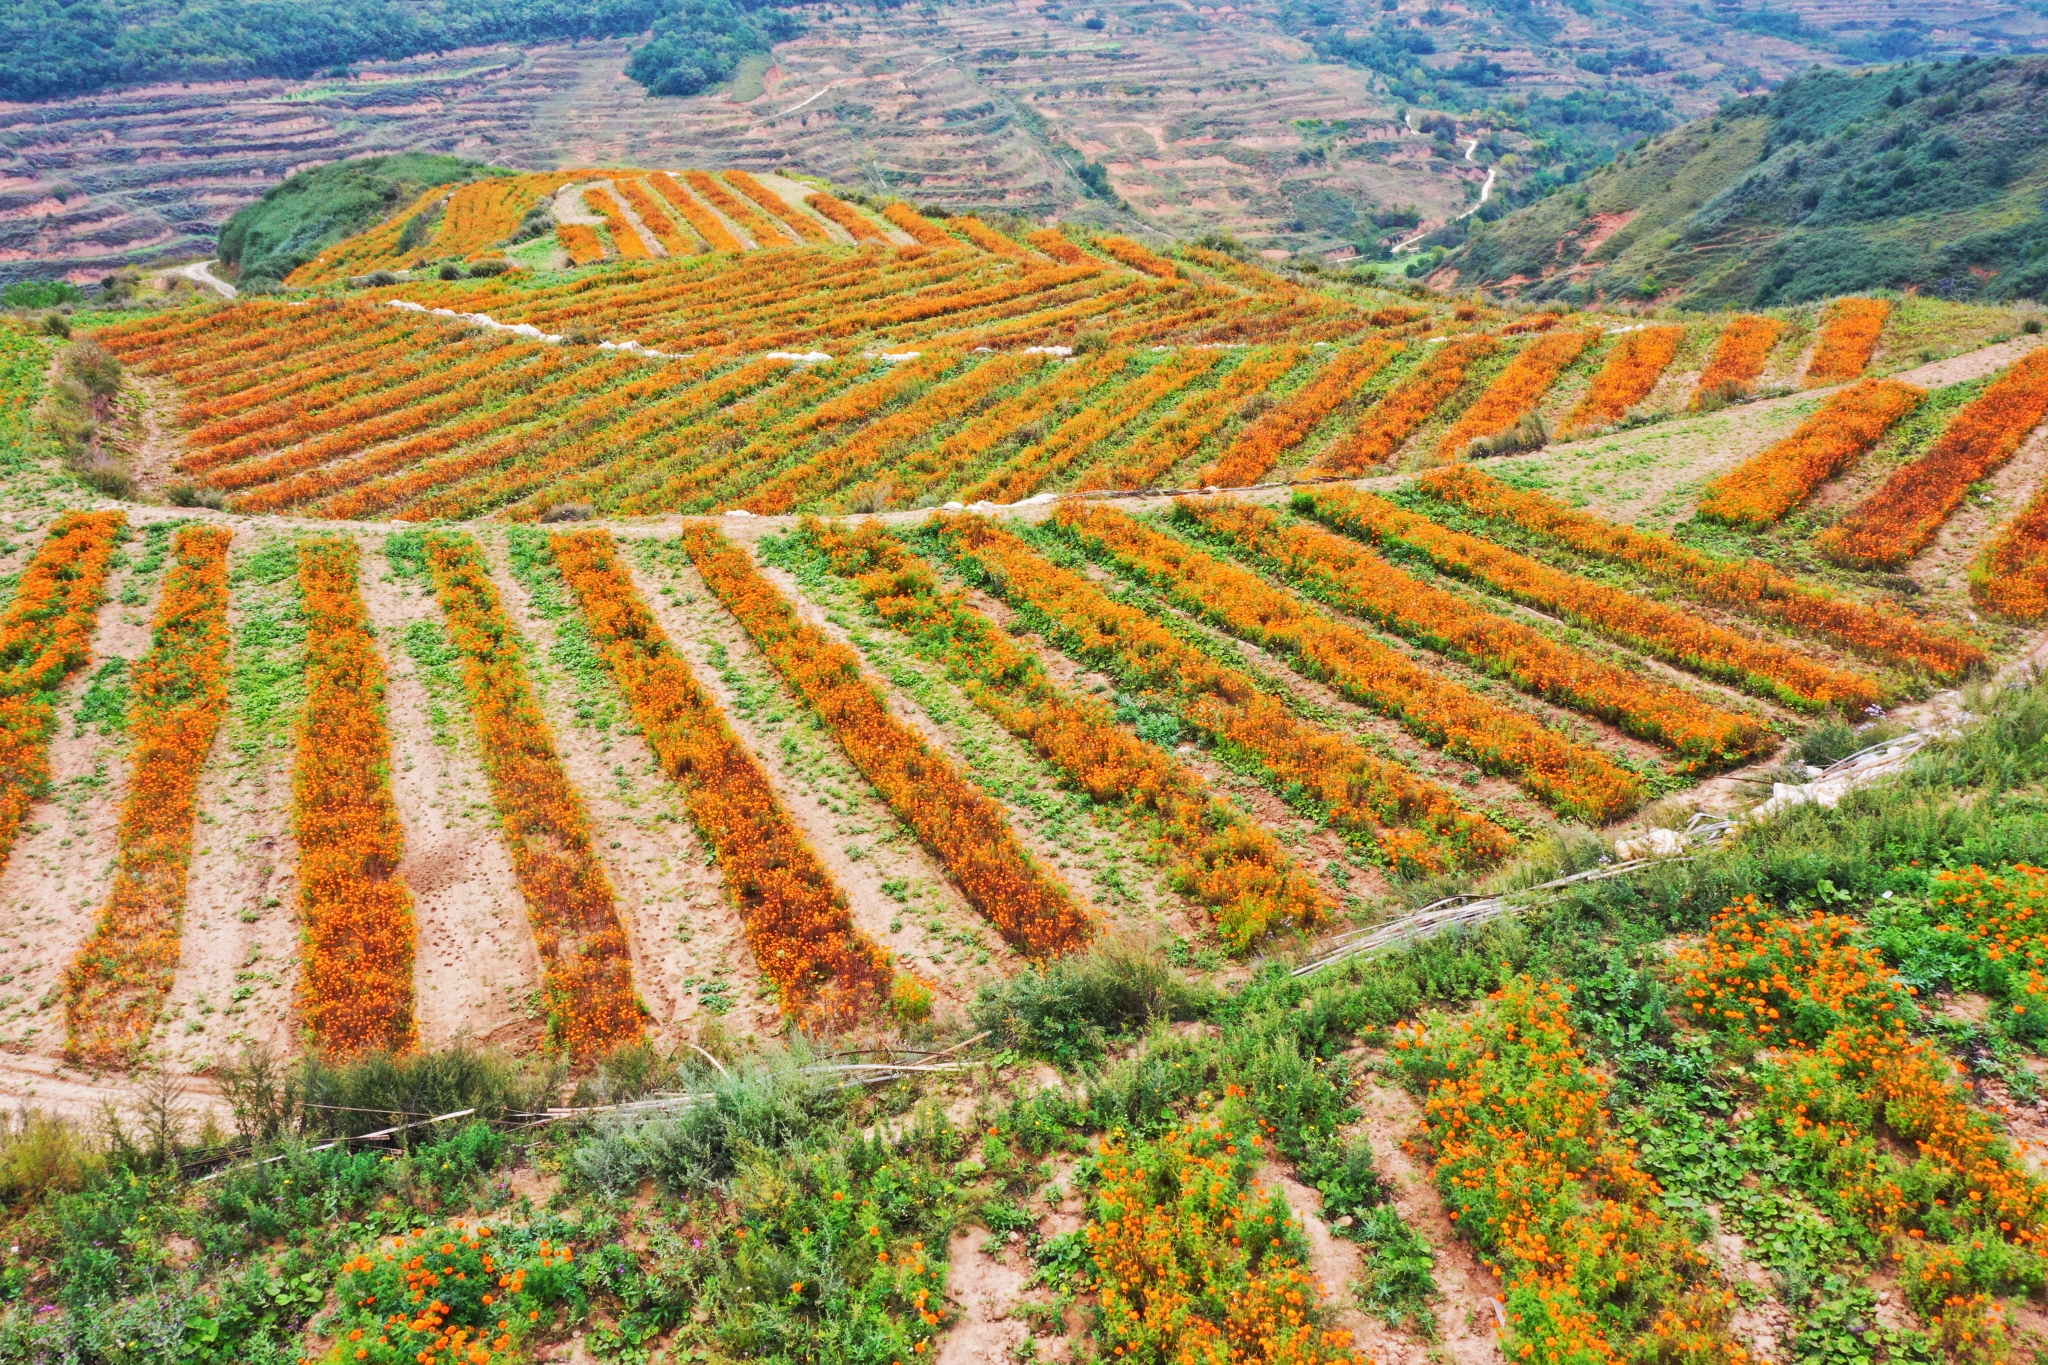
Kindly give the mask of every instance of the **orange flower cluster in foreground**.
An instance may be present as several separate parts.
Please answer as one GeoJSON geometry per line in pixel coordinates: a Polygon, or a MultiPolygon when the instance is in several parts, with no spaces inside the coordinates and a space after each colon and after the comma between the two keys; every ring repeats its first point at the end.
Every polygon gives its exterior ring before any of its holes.
{"type": "MultiPolygon", "coordinates": [[[[1507,520],[1578,551],[1629,565],[1707,600],[1832,639],[1852,649],[1947,676],[1958,676],[1985,661],[1982,649],[1922,627],[1900,612],[1888,612],[1827,595],[1759,561],[1730,562],[1706,555],[1661,534],[1636,530],[1566,506],[1544,493],[1518,489],[1471,466],[1456,466],[1429,472],[1419,482],[1426,493],[1490,518],[1507,520]]],[[[2048,502],[2044,502],[2044,531],[2048,531],[2048,502]]]]}
{"type": "Polygon", "coordinates": [[[411,895],[398,870],[404,839],[389,781],[389,740],[383,712],[384,672],[357,583],[358,551],[353,539],[315,538],[300,542],[298,576],[306,623],[306,696],[299,727],[294,816],[304,940],[301,1010],[316,1047],[333,1056],[409,1049],[416,1041],[413,977],[417,932],[411,895]]]}
{"type": "Polygon", "coordinates": [[[1105,704],[1054,685],[1035,656],[1013,642],[959,591],[945,591],[931,570],[877,524],[849,527],[806,520],[804,531],[889,623],[907,634],[924,654],[943,663],[977,705],[1033,748],[1100,804],[1124,804],[1146,821],[1172,863],[1177,888],[1213,909],[1224,941],[1240,953],[1277,926],[1311,927],[1332,917],[1336,911],[1268,831],[1210,792],[1203,779],[1168,753],[1120,729],[1105,704]]]}
{"type": "Polygon", "coordinates": [[[447,618],[450,640],[462,658],[465,689],[475,719],[482,756],[542,962],[551,1033],[559,1047],[579,1058],[596,1056],[641,1036],[640,1005],[635,994],[629,945],[616,913],[612,888],[594,849],[587,815],[555,749],[553,738],[525,672],[521,642],[503,608],[480,550],[467,535],[434,531],[424,537],[427,563],[447,618]]]}
{"type": "Polygon", "coordinates": [[[604,259],[607,253],[603,242],[594,228],[586,224],[559,223],[556,230],[557,239],[569,256],[571,263],[578,266],[597,263],[604,259]]]}
{"type": "Polygon", "coordinates": [[[67,512],[56,518],[0,617],[0,868],[4,868],[24,815],[48,782],[48,744],[54,720],[54,693],[65,677],[87,661],[97,612],[103,599],[107,567],[126,518],[119,510],[90,513],[67,512]]]}
{"type": "Polygon", "coordinates": [[[655,172],[648,177],[648,182],[672,205],[704,240],[712,251],[743,251],[744,243],[730,231],[718,217],[708,209],[667,172],[655,172]]]}
{"type": "Polygon", "coordinates": [[[829,235],[814,221],[796,209],[774,191],[745,170],[731,169],[723,173],[725,181],[791,229],[800,240],[807,244],[823,244],[830,240],[829,235]]]}
{"type": "Polygon", "coordinates": [[[1898,567],[1923,549],[1962,501],[1971,486],[2008,461],[2031,431],[2048,417],[2048,349],[2036,349],[2015,363],[1953,417],[1925,455],[1897,469],[1881,488],[1820,536],[1819,545],[1830,558],[1855,567],[1898,567]]]}
{"type": "Polygon", "coordinates": [[[1099,1303],[1098,1337],[1116,1360],[1161,1365],[1368,1365],[1368,1357],[1353,1349],[1351,1333],[1318,1326],[1325,1290],[1304,1268],[1305,1236],[1283,1193],[1251,1183],[1268,1139],[1233,1085],[1220,1105],[1154,1140],[1132,1146],[1118,1133],[1099,1144],[1100,1179],[1093,1214],[1083,1233],[1099,1303]]]}
{"type": "Polygon", "coordinates": [[[115,882],[90,937],[78,952],[66,976],[67,1055],[92,1066],[114,1065],[133,1057],[147,1042],[177,969],[200,774],[225,709],[229,528],[189,525],[177,533],[174,564],[166,576],[154,622],[152,649],[133,671],[131,717],[134,744],[130,783],[119,826],[115,882]]]}
{"type": "Polygon", "coordinates": [[[825,217],[846,230],[856,243],[888,244],[889,239],[885,233],[851,205],[822,192],[806,195],[805,202],[825,217]]]}
{"type": "Polygon", "coordinates": [[[649,260],[652,254],[617,200],[602,187],[593,186],[583,190],[582,197],[586,206],[601,217],[620,257],[627,260],[649,260]]]}
{"type": "Polygon", "coordinates": [[[1675,357],[1685,329],[1675,326],[1648,326],[1627,333],[1614,345],[1588,391],[1561,425],[1560,436],[1569,436],[1617,423],[1638,403],[1648,396],[1675,357]]]}
{"type": "Polygon", "coordinates": [[[655,755],[683,792],[693,822],[717,856],[728,892],[741,916],[757,964],[775,985],[784,1010],[808,1023],[847,1023],[886,995],[893,974],[888,954],[852,924],[846,898],[777,797],[760,763],[747,751],[645,605],[607,532],[596,530],[550,537],[551,550],[563,576],[577,596],[592,636],[655,755]]]}
{"type": "Polygon", "coordinates": [[[1941,933],[1960,936],[1979,959],[1990,986],[2006,999],[2012,1015],[2007,1022],[2021,1035],[2035,1039],[2048,1032],[2048,869],[2023,863],[1996,874],[1974,865],[1957,872],[1945,871],[1936,874],[1934,910],[1945,922],[1936,926],[1941,933]]]}
{"type": "Polygon", "coordinates": [[[1777,522],[1801,503],[1823,482],[1841,472],[1869,451],[1891,426],[1913,411],[1926,395],[1923,389],[1893,380],[1867,380],[1835,394],[1791,434],[1709,483],[1697,507],[1701,516],[1739,526],[1763,526],[1777,522]]]}
{"type": "Polygon", "coordinates": [[[1532,412],[1561,375],[1600,335],[1597,329],[1573,329],[1547,334],[1527,344],[1506,368],[1438,441],[1434,458],[1442,463],[1460,458],[1474,442],[1510,430],[1532,412]]]}
{"type": "Polygon", "coordinates": [[[1240,433],[1222,457],[1195,476],[1197,484],[1212,487],[1238,487],[1254,483],[1343,403],[1349,401],[1402,350],[1399,343],[1372,341],[1339,352],[1304,386],[1240,433]]]}
{"type": "Polygon", "coordinates": [[[632,208],[642,224],[653,234],[671,257],[693,255],[699,248],[698,240],[681,229],[662,207],[655,197],[639,179],[620,178],[613,181],[617,191],[632,208]]]}
{"type": "Polygon", "coordinates": [[[790,245],[793,234],[787,232],[777,223],[763,215],[703,170],[684,171],[683,179],[692,191],[751,236],[758,247],[766,249],[790,245]]]}
{"type": "Polygon", "coordinates": [[[1835,299],[1827,308],[1802,384],[1808,388],[1857,379],[1868,365],[1893,306],[1888,299],[1847,297],[1835,299]]]}
{"type": "Polygon", "coordinates": [[[1285,346],[1247,356],[1210,387],[1196,392],[1125,447],[1113,460],[1088,471],[1076,486],[1079,490],[1144,488],[1163,476],[1225,425],[1251,400],[1287,374],[1307,354],[1303,347],[1285,346]]]}
{"type": "Polygon", "coordinates": [[[1739,315],[1732,319],[1718,340],[1710,361],[1697,380],[1692,406],[1698,408],[1709,395],[1731,396],[1746,392],[1760,374],[1771,351],[1787,326],[1779,320],[1758,315],[1739,315]]]}
{"type": "Polygon", "coordinates": [[[1438,570],[1501,592],[1517,601],[1609,635],[1651,655],[1793,704],[1836,705],[1859,709],[1879,699],[1879,688],[1869,679],[1815,663],[1799,651],[1754,640],[1681,610],[1581,575],[1565,572],[1476,536],[1449,529],[1371,493],[1345,486],[1297,490],[1292,506],[1349,535],[1424,556],[1438,570]]]}
{"type": "MultiPolygon", "coordinates": [[[[1632,734],[1665,745],[1682,757],[1682,772],[1731,766],[1769,751],[1777,741],[1756,719],[1711,705],[1690,692],[1594,658],[1507,616],[1482,609],[1455,593],[1424,583],[1356,542],[1310,524],[1285,525],[1268,509],[1230,502],[1186,502],[1176,512],[1274,562],[1285,576],[1338,608],[1357,613],[1392,631],[1445,652],[1524,691],[1607,720],[1632,734]]],[[[1490,747],[1501,746],[1523,727],[1534,727],[1509,750],[1527,755],[1515,767],[1533,792],[1601,824],[1631,807],[1640,794],[1638,781],[1603,756],[1565,741],[1519,713],[1506,712],[1456,742],[1459,750],[1485,752],[1479,734],[1492,735],[1490,747]]],[[[1212,603],[1219,601],[1215,589],[1204,595],[1212,603]]]]}
{"type": "Polygon", "coordinates": [[[1566,987],[1519,976],[1493,995],[1483,1009],[1438,1031],[1415,1025],[1397,1030],[1394,1055],[1411,1082],[1427,1084],[1423,1131],[1435,1160],[1435,1179],[1461,1232],[1503,1277],[1507,1322],[1500,1338],[1504,1357],[1537,1365],[1620,1365],[1623,1361],[1682,1360],[1698,1365],[1740,1365],[1749,1358],[1728,1334],[1735,1298],[1716,1284],[1712,1266],[1681,1228],[1666,1224],[1659,1211],[1661,1192],[1610,1121],[1605,1080],[1591,1067],[1572,1027],[1566,987]]]}
{"type": "Polygon", "coordinates": [[[1996,1325],[1989,1300],[1971,1291],[1996,1290],[1997,1258],[1929,1256],[1927,1243],[1962,1250],[2001,1240],[2033,1259],[2047,1251],[2048,1190],[2030,1174],[1989,1117],[1971,1104],[1972,1089],[1935,1039],[1913,1037],[1906,1016],[1918,1013],[1912,995],[1874,951],[1857,943],[1855,922],[1822,912],[1797,920],[1747,896],[1720,913],[1706,942],[1677,959],[1696,1023],[1752,1037],[1766,1047],[1759,1111],[1814,1176],[1814,1189],[1874,1235],[1895,1245],[1893,1260],[1908,1261],[1909,1292],[1922,1312],[1950,1319],[1949,1328],[1980,1333],[1996,1325]],[[1885,1132],[1917,1147],[1919,1158],[1909,1169],[1876,1128],[1880,1116],[1885,1132]],[[1955,1284],[1973,1269],[1994,1277],[1991,1282],[1955,1284]]]}
{"type": "Polygon", "coordinates": [[[1322,453],[1317,467],[1328,474],[1350,474],[1384,462],[1463,384],[1471,364],[1498,351],[1498,340],[1482,335],[1454,339],[1445,343],[1381,398],[1350,435],[1331,442],[1322,453]]]}
{"type": "Polygon", "coordinates": [[[935,248],[958,248],[959,243],[942,229],[901,201],[896,201],[885,206],[881,213],[889,222],[910,235],[920,245],[935,248]]]}
{"type": "Polygon", "coordinates": [[[1164,280],[1175,281],[1179,279],[1179,272],[1172,262],[1158,255],[1134,240],[1118,235],[1105,235],[1095,239],[1094,244],[1097,248],[1120,262],[1144,273],[1164,280]]]}
{"type": "Polygon", "coordinates": [[[1066,952],[1093,936],[1094,921],[1053,872],[1038,866],[1023,847],[998,804],[969,782],[914,728],[892,715],[881,692],[863,676],[858,655],[805,621],[756,567],[748,554],[707,526],[686,530],[682,542],[705,581],[775,667],[828,726],[846,752],[891,807],[931,849],[969,900],[1020,951],[1040,959],[1066,952]]]}
{"type": "Polygon", "coordinates": [[[1511,837],[1486,817],[1464,810],[1445,789],[1351,741],[1298,718],[1242,671],[1219,663],[1143,611],[1115,600],[1084,575],[1055,565],[1036,554],[1008,530],[984,518],[958,515],[940,518],[935,526],[957,556],[1011,604],[1040,618],[1087,663],[1111,672],[1133,690],[1172,701],[1187,722],[1222,748],[1256,761],[1278,786],[1303,793],[1326,811],[1328,821],[1340,831],[1371,838],[1390,865],[1407,870],[1437,871],[1449,866],[1492,863],[1511,847],[1511,837]]]}
{"type": "MultiPolygon", "coordinates": [[[[1058,522],[1162,589],[1177,606],[1287,658],[1301,671],[1329,681],[1353,701],[1395,717],[1417,736],[1493,771],[1510,773],[1545,804],[1596,825],[1609,822],[1641,803],[1641,781],[1597,749],[1574,741],[1523,712],[1488,699],[1350,625],[1339,622],[1289,592],[1103,505],[1067,503],[1058,512],[1058,522]]],[[[1178,517],[1294,568],[1304,547],[1296,533],[1335,539],[1319,529],[1282,527],[1264,507],[1204,500],[1176,506],[1178,517]]],[[[1384,571],[1391,584],[1448,599],[1360,550],[1359,559],[1384,571]]]]}

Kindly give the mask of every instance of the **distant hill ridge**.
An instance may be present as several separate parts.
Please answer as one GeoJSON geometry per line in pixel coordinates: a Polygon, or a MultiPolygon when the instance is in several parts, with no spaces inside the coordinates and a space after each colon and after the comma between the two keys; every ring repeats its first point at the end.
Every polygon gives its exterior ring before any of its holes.
{"type": "Polygon", "coordinates": [[[1706,307],[1767,306],[1893,286],[1989,300],[2038,296],[2048,282],[2048,220],[2042,212],[2048,172],[2042,116],[2048,112],[2048,58],[2028,57],[1908,65],[1850,73],[1814,69],[1765,94],[1731,102],[1720,114],[1645,140],[1591,177],[1492,223],[1479,223],[1445,262],[1460,286],[1480,284],[1547,300],[1658,300],[1706,307]]]}

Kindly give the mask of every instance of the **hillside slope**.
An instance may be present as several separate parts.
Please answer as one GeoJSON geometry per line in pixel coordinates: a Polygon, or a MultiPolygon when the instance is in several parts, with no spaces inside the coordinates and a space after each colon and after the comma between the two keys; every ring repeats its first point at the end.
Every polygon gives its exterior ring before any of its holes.
{"type": "Polygon", "coordinates": [[[2048,170],[2040,119],[2048,100],[2048,59],[2009,58],[1906,66],[1856,73],[1814,71],[1639,146],[1587,180],[1491,224],[1481,224],[1447,262],[1460,284],[1482,283],[1545,298],[1655,299],[1704,306],[1763,306],[1886,287],[1915,287],[1953,297],[2015,298],[2036,295],[2048,278],[2048,227],[2040,204],[2048,170]]]}

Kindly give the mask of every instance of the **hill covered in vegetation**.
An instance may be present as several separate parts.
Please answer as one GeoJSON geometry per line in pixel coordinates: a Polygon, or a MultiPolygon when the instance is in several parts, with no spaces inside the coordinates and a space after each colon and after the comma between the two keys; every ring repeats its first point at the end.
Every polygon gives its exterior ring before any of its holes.
{"type": "Polygon", "coordinates": [[[1484,284],[1543,298],[1677,301],[1698,306],[1766,306],[1876,288],[1915,287],[1948,296],[1999,299],[2036,296],[2048,281],[2048,225],[2041,208],[2048,172],[2041,122],[2048,95],[2048,58],[1965,59],[1852,73],[1816,70],[1785,82],[1771,93],[1731,102],[1717,115],[1641,142],[1599,172],[1495,223],[1479,222],[1446,262],[1461,284],[1484,284]]]}

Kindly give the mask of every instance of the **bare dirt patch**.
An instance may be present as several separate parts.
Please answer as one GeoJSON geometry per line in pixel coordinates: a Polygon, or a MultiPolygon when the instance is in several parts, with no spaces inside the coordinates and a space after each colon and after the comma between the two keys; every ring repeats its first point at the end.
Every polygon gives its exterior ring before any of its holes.
{"type": "Polygon", "coordinates": [[[1031,1334],[1027,1323],[1010,1313],[1019,1300],[1030,1273],[1020,1243],[1008,1243],[994,1256],[981,1249],[989,1234],[986,1228],[967,1226],[954,1233],[948,1248],[947,1294],[959,1305],[960,1316],[938,1347],[937,1365],[978,1365],[1007,1358],[1031,1334]]]}
{"type": "Polygon", "coordinates": [[[1430,1344],[1412,1334],[1394,1329],[1355,1306],[1353,1291],[1365,1263],[1362,1249],[1355,1243],[1336,1237],[1321,1215],[1322,1195],[1270,1162],[1256,1174],[1258,1183],[1279,1190],[1301,1222],[1310,1250],[1309,1270],[1323,1290],[1325,1302],[1331,1306],[1338,1327],[1352,1334],[1354,1346],[1364,1351],[1378,1365],[1424,1365],[1430,1358],[1430,1344]]]}

